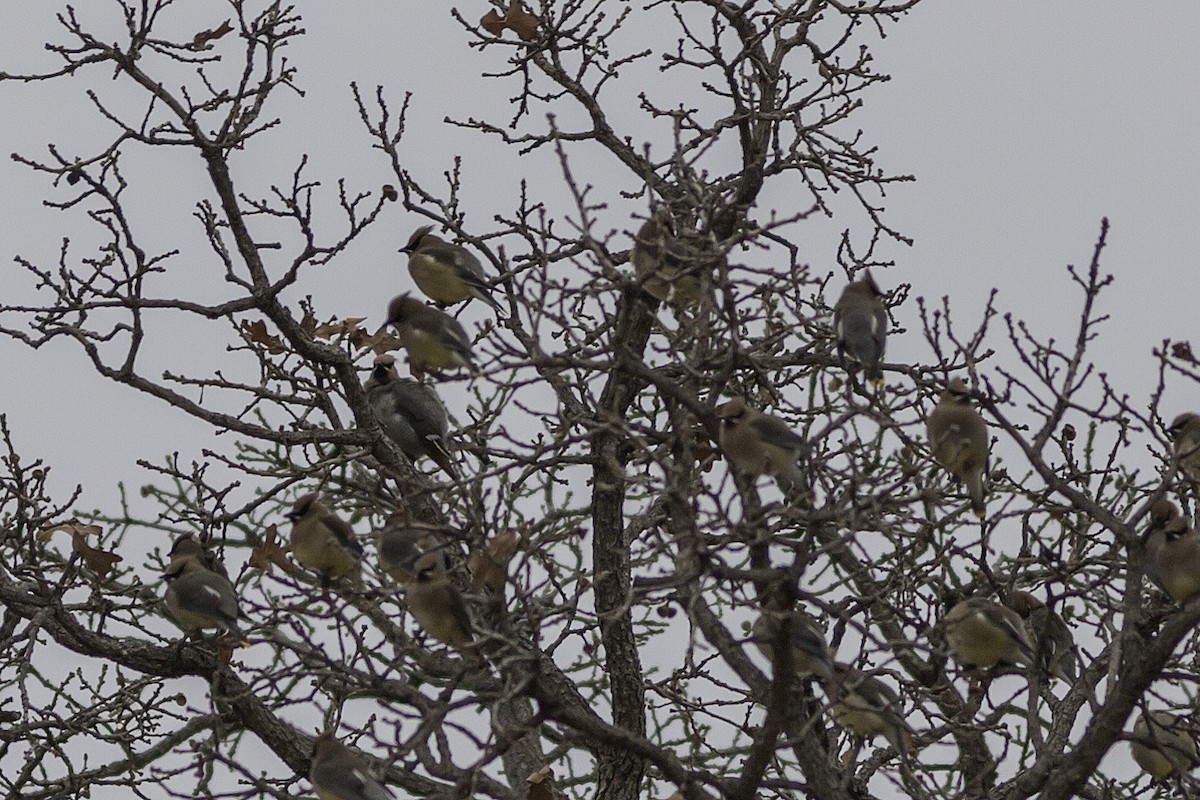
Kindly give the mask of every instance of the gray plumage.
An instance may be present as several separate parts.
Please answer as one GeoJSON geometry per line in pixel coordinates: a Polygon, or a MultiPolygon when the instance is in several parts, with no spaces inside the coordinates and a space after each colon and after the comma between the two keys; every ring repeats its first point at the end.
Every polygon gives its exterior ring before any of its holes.
{"type": "Polygon", "coordinates": [[[786,492],[801,484],[802,476],[797,461],[807,442],[779,418],[762,413],[750,407],[743,398],[736,398],[717,407],[716,411],[720,421],[719,443],[726,456],[736,469],[749,476],[769,475],[776,478],[781,488],[786,492]]]}
{"type": "Polygon", "coordinates": [[[999,663],[1014,665],[1033,665],[1034,653],[1022,619],[1015,611],[986,598],[976,597],[958,602],[944,617],[942,625],[947,643],[958,660],[965,665],[989,669],[999,663]]]}
{"type": "Polygon", "coordinates": [[[474,368],[470,338],[460,323],[452,317],[436,308],[413,298],[407,292],[394,298],[389,304],[386,323],[396,326],[397,335],[408,354],[412,368],[419,372],[424,372],[430,369],[450,369],[458,367],[474,368]]]}
{"type": "Polygon", "coordinates": [[[309,774],[309,779],[320,800],[395,800],[393,795],[371,774],[367,760],[338,741],[332,731],[326,731],[315,739],[309,774]]]}
{"type": "Polygon", "coordinates": [[[1168,432],[1172,439],[1172,453],[1184,475],[1193,483],[1200,483],[1200,416],[1188,411],[1177,416],[1168,428],[1168,432]]]}
{"type": "Polygon", "coordinates": [[[371,374],[363,385],[369,401],[386,434],[396,443],[410,460],[415,461],[423,456],[428,457],[454,479],[459,479],[459,474],[448,446],[448,416],[444,406],[433,388],[408,378],[401,378],[396,371],[393,356],[385,354],[376,357],[371,374]]]}
{"type": "Polygon", "coordinates": [[[207,568],[202,556],[185,550],[172,558],[163,577],[168,584],[164,597],[165,604],[171,615],[185,631],[221,630],[243,639],[244,635],[238,626],[239,610],[238,598],[231,582],[228,578],[207,568]]]}
{"type": "Polygon", "coordinates": [[[388,523],[377,535],[377,550],[381,566],[385,572],[402,585],[407,585],[415,581],[422,570],[433,568],[445,569],[446,548],[450,546],[440,528],[422,523],[398,520],[388,523]]]}
{"type": "Polygon", "coordinates": [[[934,459],[966,487],[973,511],[981,518],[986,512],[983,478],[988,456],[988,439],[987,426],[979,412],[971,405],[971,394],[962,380],[954,379],[949,382],[927,420],[927,436],[934,459]]]}
{"type": "Polygon", "coordinates": [[[826,686],[831,695],[831,712],[838,725],[860,737],[871,738],[877,735],[883,735],[903,758],[907,758],[911,732],[905,720],[900,699],[895,691],[875,677],[845,664],[834,663],[834,679],[826,686]]]}
{"type": "Polygon", "coordinates": [[[1029,592],[1017,591],[1012,594],[1010,605],[1023,619],[1029,640],[1033,645],[1035,661],[1050,678],[1061,678],[1072,684],[1077,675],[1077,656],[1071,629],[1059,614],[1029,592]]]}
{"type": "Polygon", "coordinates": [[[1183,775],[1191,771],[1200,761],[1189,718],[1161,710],[1142,713],[1135,723],[1130,740],[1131,753],[1136,763],[1157,780],[1162,780],[1173,774],[1183,775]]]}
{"type": "Polygon", "coordinates": [[[1147,576],[1171,596],[1177,603],[1183,603],[1200,592],[1200,536],[1179,513],[1173,503],[1161,498],[1151,509],[1151,523],[1141,540],[1142,548],[1142,567],[1147,576]]]}
{"type": "Polygon", "coordinates": [[[766,610],[755,622],[752,628],[752,640],[761,652],[773,663],[777,637],[782,635],[785,619],[788,623],[788,646],[790,666],[800,678],[815,677],[827,682],[833,678],[833,668],[825,638],[816,621],[801,610],[786,612],[766,610]]]}
{"type": "Polygon", "coordinates": [[[880,364],[885,352],[888,327],[887,311],[882,301],[883,294],[868,270],[861,279],[848,284],[834,307],[833,321],[837,342],[838,353],[844,367],[849,371],[848,360],[862,365],[867,380],[877,384],[883,380],[880,364]]]}
{"type": "Polygon", "coordinates": [[[473,297],[485,301],[499,312],[500,306],[492,296],[492,288],[486,281],[483,266],[479,259],[464,247],[447,242],[432,233],[433,225],[416,228],[405,247],[399,251],[408,255],[408,270],[420,290],[431,299],[438,303],[447,304],[460,303],[473,297]]]}

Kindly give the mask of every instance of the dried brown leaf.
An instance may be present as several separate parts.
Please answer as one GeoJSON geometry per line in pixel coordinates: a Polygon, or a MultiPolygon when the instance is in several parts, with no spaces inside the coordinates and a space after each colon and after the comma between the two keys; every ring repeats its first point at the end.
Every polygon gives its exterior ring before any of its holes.
{"type": "Polygon", "coordinates": [[[489,33],[494,36],[500,36],[506,27],[504,19],[494,7],[486,13],[480,20],[480,26],[489,33]]]}
{"type": "Polygon", "coordinates": [[[98,536],[102,531],[102,527],[92,524],[87,524],[73,521],[58,524],[47,528],[43,528],[37,535],[38,542],[44,544],[58,531],[62,531],[72,536],[76,535],[87,536],[98,536]]]}
{"type": "Polygon", "coordinates": [[[327,323],[317,326],[313,333],[314,336],[324,339],[330,339],[336,336],[348,334],[352,336],[359,330],[359,323],[363,322],[366,318],[348,318],[344,320],[333,320],[327,323]]]}
{"type": "Polygon", "coordinates": [[[197,51],[212,49],[211,43],[233,31],[230,19],[226,19],[221,25],[214,29],[202,31],[196,34],[190,46],[192,50],[197,51]]]}
{"type": "Polygon", "coordinates": [[[349,337],[351,344],[356,348],[362,350],[370,350],[377,354],[382,354],[388,352],[398,351],[402,346],[400,340],[395,335],[388,333],[386,327],[381,327],[373,334],[368,334],[365,329],[360,328],[351,333],[349,337]]]}
{"type": "Polygon", "coordinates": [[[100,579],[104,579],[117,563],[123,560],[119,555],[96,548],[91,547],[86,541],[85,534],[73,529],[71,535],[74,550],[80,555],[86,567],[100,579]]]}
{"type": "Polygon", "coordinates": [[[470,587],[472,592],[477,592],[485,587],[497,592],[502,591],[507,580],[507,565],[517,550],[517,545],[520,537],[517,531],[511,529],[498,534],[488,541],[482,550],[477,550],[471,554],[468,564],[472,577],[470,587]]]}
{"type": "Polygon", "coordinates": [[[384,199],[390,202],[395,202],[400,198],[395,187],[389,184],[387,184],[382,187],[382,195],[384,199]]]}
{"type": "Polygon", "coordinates": [[[522,0],[512,0],[505,16],[507,27],[515,33],[523,41],[535,41],[538,37],[538,28],[539,22],[538,18],[527,11],[522,0]]]}
{"type": "Polygon", "coordinates": [[[272,524],[265,530],[263,543],[252,550],[248,560],[248,566],[270,574],[272,565],[279,566],[286,574],[294,574],[296,569],[287,556],[287,550],[280,542],[276,525],[272,524]]]}
{"type": "Polygon", "coordinates": [[[243,336],[249,343],[262,346],[273,356],[287,352],[280,338],[268,332],[265,321],[258,320],[256,321],[243,321],[240,326],[240,330],[243,336]]]}
{"type": "Polygon", "coordinates": [[[1198,363],[1194,356],[1189,342],[1175,342],[1171,347],[1172,355],[1176,358],[1194,364],[1198,363]]]}

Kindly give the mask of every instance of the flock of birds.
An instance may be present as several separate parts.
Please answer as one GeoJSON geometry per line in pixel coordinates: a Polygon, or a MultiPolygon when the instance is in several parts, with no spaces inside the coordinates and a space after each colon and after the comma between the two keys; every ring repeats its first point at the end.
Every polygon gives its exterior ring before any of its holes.
{"type": "MultiPolygon", "coordinates": [[[[500,311],[479,260],[465,248],[445,241],[426,226],[416,229],[403,249],[415,284],[436,306],[403,294],[389,302],[387,323],[395,327],[413,375],[474,366],[470,338],[459,322],[438,307],[478,298],[500,311]]],[[[877,677],[832,659],[819,623],[805,612],[768,595],[750,638],[774,664],[779,655],[800,679],[815,678],[825,690],[835,723],[860,737],[883,736],[906,761],[913,739],[898,694],[877,677]]],[[[953,606],[933,629],[960,663],[969,668],[1020,667],[1042,670],[1047,677],[1075,681],[1077,656],[1071,630],[1059,615],[1028,592],[1014,592],[1007,605],[977,595],[953,606]]],[[[383,570],[403,587],[411,615],[429,636],[467,654],[474,638],[464,598],[451,582],[445,553],[455,544],[434,526],[394,516],[377,536],[377,552],[383,570]]],[[[378,355],[363,388],[384,431],[413,462],[426,456],[455,481],[461,476],[448,443],[448,414],[429,383],[399,376],[393,355],[378,355]]],[[[174,542],[166,572],[165,605],[178,624],[189,633],[217,630],[243,641],[237,595],[222,562],[187,534],[174,542]]],[[[772,476],[787,495],[801,485],[798,460],[806,441],[781,419],[757,410],[739,396],[718,406],[719,446],[735,470],[748,477],[772,476]]],[[[963,380],[950,379],[925,424],[932,458],[965,487],[973,512],[985,515],[984,477],[989,445],[987,426],[963,380]]],[[[685,308],[704,297],[713,263],[674,235],[668,214],[660,208],[640,228],[630,255],[638,287],[655,299],[685,308]]],[[[316,492],[298,498],[287,516],[293,522],[289,548],[301,565],[318,573],[325,588],[338,580],[360,585],[363,550],[350,525],[325,506],[316,492]]],[[[846,286],[832,312],[839,356],[852,377],[860,368],[868,381],[879,386],[889,321],[883,294],[868,271],[846,286]]],[[[1165,498],[1152,506],[1150,526],[1143,538],[1146,574],[1180,604],[1200,592],[1200,536],[1165,498]]],[[[331,729],[316,737],[309,779],[321,800],[389,800],[393,795],[374,778],[364,757],[339,742],[331,729]]],[[[1188,719],[1163,711],[1144,713],[1135,725],[1130,745],[1136,762],[1157,779],[1185,772],[1200,762],[1188,719]]],[[[1200,415],[1182,413],[1169,428],[1176,460],[1187,478],[1200,483],[1200,415]]]]}

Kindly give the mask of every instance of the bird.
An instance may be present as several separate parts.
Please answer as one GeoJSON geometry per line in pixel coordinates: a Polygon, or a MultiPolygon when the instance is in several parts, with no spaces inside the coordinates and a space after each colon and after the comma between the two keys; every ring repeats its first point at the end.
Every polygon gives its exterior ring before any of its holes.
{"type": "Polygon", "coordinates": [[[465,248],[445,241],[432,233],[433,225],[417,227],[406,244],[399,252],[408,254],[408,270],[419,289],[434,302],[441,304],[453,304],[465,301],[473,297],[484,301],[500,312],[500,306],[491,294],[492,288],[486,281],[482,264],[479,259],[465,248]]]}
{"type": "Polygon", "coordinates": [[[1025,591],[1014,591],[1010,599],[1010,605],[1024,620],[1026,633],[1033,646],[1036,661],[1050,678],[1062,678],[1071,684],[1075,681],[1077,674],[1077,660],[1073,636],[1070,628],[1060,615],[1032,594],[1025,591]]]}
{"type": "Polygon", "coordinates": [[[816,677],[825,683],[833,679],[833,667],[825,638],[816,621],[803,611],[797,610],[789,612],[766,610],[758,618],[751,628],[751,639],[762,653],[774,663],[775,646],[776,639],[781,633],[785,620],[790,620],[788,635],[791,667],[800,678],[816,677]]]}
{"type": "Polygon", "coordinates": [[[726,456],[736,469],[752,477],[763,475],[774,476],[785,493],[799,484],[803,479],[796,461],[806,444],[804,439],[779,418],[762,413],[750,407],[743,398],[737,397],[719,406],[715,409],[720,420],[719,443],[726,456]]]}
{"type": "Polygon", "coordinates": [[[196,556],[200,558],[206,568],[228,579],[229,577],[227,569],[223,561],[214,553],[205,547],[190,534],[184,534],[176,539],[169,553],[170,559],[186,556],[196,556]]]}
{"type": "Polygon", "coordinates": [[[988,456],[988,441],[987,426],[979,412],[970,404],[970,393],[962,379],[952,379],[947,385],[927,420],[927,436],[934,459],[954,477],[965,484],[970,498],[972,510],[981,518],[986,514],[983,479],[988,456]]]}
{"type": "Polygon", "coordinates": [[[1168,500],[1161,498],[1151,508],[1151,522],[1141,540],[1143,571],[1178,603],[1183,603],[1200,592],[1200,536],[1179,513],[1177,508],[1168,500]]]}
{"type": "Polygon", "coordinates": [[[630,256],[639,286],[655,299],[683,308],[695,306],[706,292],[705,283],[706,272],[714,260],[702,253],[692,253],[674,233],[670,212],[663,206],[658,206],[636,234],[630,256]]]}
{"type": "Polygon", "coordinates": [[[407,521],[403,518],[389,521],[377,534],[377,551],[382,570],[402,585],[406,586],[415,581],[421,570],[433,567],[445,567],[445,551],[449,544],[441,534],[444,529],[423,523],[407,521]]]}
{"type": "Polygon", "coordinates": [[[394,795],[371,775],[366,759],[337,740],[332,731],[325,731],[314,740],[313,753],[308,777],[320,800],[394,800],[394,795]]]}
{"type": "Polygon", "coordinates": [[[328,587],[333,580],[345,578],[357,585],[361,583],[360,561],[364,552],[350,525],[322,504],[320,492],[312,492],[299,497],[285,516],[293,522],[290,538],[291,551],[303,566],[320,574],[322,586],[328,587]]]}
{"type": "Polygon", "coordinates": [[[883,380],[880,363],[885,351],[888,328],[888,321],[886,309],[881,299],[884,295],[867,269],[862,278],[847,284],[833,309],[833,323],[837,341],[837,350],[844,369],[849,372],[848,360],[862,365],[866,379],[876,385],[882,384],[883,380]]]}
{"type": "Polygon", "coordinates": [[[833,678],[826,686],[831,695],[831,709],[835,722],[843,728],[858,736],[868,738],[881,734],[898,752],[902,758],[906,758],[911,740],[911,732],[904,718],[901,702],[896,692],[876,677],[840,662],[835,662],[833,666],[833,678]]]}
{"type": "Polygon", "coordinates": [[[412,368],[420,373],[433,369],[450,369],[458,367],[474,368],[470,339],[460,323],[445,313],[404,293],[396,297],[389,303],[386,323],[396,326],[398,338],[408,354],[412,368]]]}
{"type": "Polygon", "coordinates": [[[456,648],[461,648],[473,641],[472,625],[462,596],[450,582],[447,572],[440,563],[421,567],[407,587],[406,598],[409,610],[424,631],[438,641],[456,648]]]}
{"type": "Polygon", "coordinates": [[[453,479],[458,480],[460,475],[448,447],[448,416],[444,406],[433,388],[409,378],[400,377],[395,367],[395,357],[389,354],[376,355],[372,370],[362,387],[384,431],[401,449],[408,458],[414,462],[422,456],[427,456],[453,479]]]}
{"type": "Polygon", "coordinates": [[[1177,461],[1182,472],[1191,482],[1200,484],[1200,415],[1188,411],[1177,416],[1168,428],[1168,433],[1172,440],[1172,455],[1177,461]]]}
{"type": "Polygon", "coordinates": [[[164,595],[165,605],[176,622],[189,634],[207,630],[218,630],[244,640],[245,636],[238,626],[238,620],[241,615],[237,595],[230,578],[207,567],[202,547],[190,537],[181,537],[172,549],[172,557],[163,576],[168,585],[164,595]],[[191,543],[184,543],[185,538],[191,543]]]}
{"type": "Polygon", "coordinates": [[[1001,662],[1011,665],[1033,665],[1034,652],[1022,619],[1015,611],[984,597],[972,597],[958,603],[943,617],[942,626],[946,641],[956,658],[965,665],[983,668],[990,668],[1001,662]]]}
{"type": "Polygon", "coordinates": [[[1168,712],[1160,711],[1143,711],[1135,723],[1130,741],[1132,756],[1139,766],[1157,780],[1163,780],[1173,773],[1184,774],[1200,763],[1196,744],[1188,719],[1168,712]]]}

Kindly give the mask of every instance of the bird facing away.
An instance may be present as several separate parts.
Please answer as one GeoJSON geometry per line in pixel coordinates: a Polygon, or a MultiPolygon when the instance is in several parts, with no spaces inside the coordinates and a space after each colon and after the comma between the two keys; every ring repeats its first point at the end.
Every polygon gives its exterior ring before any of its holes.
{"type": "Polygon", "coordinates": [[[1159,710],[1150,712],[1143,712],[1135,723],[1130,741],[1133,758],[1139,766],[1157,780],[1163,780],[1173,773],[1186,774],[1200,762],[1196,743],[1186,717],[1159,710]]]}
{"type": "Polygon", "coordinates": [[[418,623],[427,634],[441,642],[456,648],[461,648],[473,641],[472,627],[463,598],[451,583],[445,570],[439,565],[431,565],[421,569],[407,586],[406,597],[409,610],[418,623]]]}
{"type": "Polygon", "coordinates": [[[1184,603],[1200,591],[1200,536],[1179,513],[1173,503],[1162,498],[1151,507],[1151,523],[1142,539],[1142,570],[1178,603],[1184,603]]]}
{"type": "MultiPolygon", "coordinates": [[[[206,567],[203,553],[196,553],[191,546],[186,545],[181,549],[178,541],[163,578],[167,583],[164,601],[171,615],[186,632],[191,633],[207,630],[220,630],[244,640],[244,635],[236,623],[240,615],[237,596],[231,581],[225,576],[206,567]]],[[[197,549],[200,545],[191,540],[197,549]]]]}
{"type": "Polygon", "coordinates": [[[880,363],[885,351],[888,328],[887,312],[882,300],[883,294],[868,270],[861,279],[848,283],[833,309],[833,323],[837,340],[837,349],[844,369],[850,372],[848,360],[862,365],[866,379],[876,385],[882,384],[883,380],[880,363]]]}
{"type": "Polygon", "coordinates": [[[751,477],[766,475],[774,476],[782,490],[786,492],[799,485],[802,479],[796,460],[807,443],[780,418],[764,414],[750,407],[743,398],[735,398],[717,407],[716,411],[720,420],[719,443],[726,456],[737,470],[751,477]]]}
{"type": "Polygon", "coordinates": [[[1168,428],[1168,432],[1172,440],[1172,455],[1176,459],[1183,474],[1193,483],[1200,483],[1200,416],[1194,413],[1186,412],[1177,416],[1168,428]]]}
{"type": "Polygon", "coordinates": [[[199,557],[206,568],[228,579],[229,575],[224,562],[211,551],[206,548],[190,534],[186,534],[177,538],[168,554],[173,561],[176,557],[192,556],[199,557]]]}
{"type": "Polygon", "coordinates": [[[371,775],[366,759],[337,740],[332,731],[325,731],[315,739],[309,777],[319,800],[394,800],[394,795],[371,775]]]}
{"type": "Polygon", "coordinates": [[[982,596],[963,600],[950,609],[942,622],[947,643],[958,661],[965,665],[989,669],[999,663],[1033,665],[1034,653],[1022,619],[1015,611],[982,596]]]}
{"type": "Polygon", "coordinates": [[[833,667],[825,638],[816,621],[803,611],[797,610],[790,612],[767,610],[754,622],[752,629],[752,640],[761,652],[774,663],[775,646],[776,638],[781,635],[785,619],[790,619],[788,635],[791,667],[800,678],[817,677],[825,683],[833,679],[833,667]]]}
{"type": "Polygon", "coordinates": [[[432,233],[433,225],[416,228],[401,253],[408,254],[408,271],[420,290],[433,301],[440,304],[454,304],[468,300],[473,297],[484,301],[499,311],[500,307],[491,294],[492,288],[486,281],[482,264],[477,257],[463,247],[445,241],[432,233]]]}
{"type": "Polygon", "coordinates": [[[1061,678],[1070,683],[1074,682],[1077,674],[1075,645],[1071,629],[1059,614],[1029,592],[1015,591],[1012,595],[1010,605],[1024,620],[1028,639],[1034,646],[1035,661],[1050,678],[1061,678]]]}
{"type": "Polygon", "coordinates": [[[327,588],[333,580],[345,578],[357,585],[361,582],[360,563],[363,552],[350,525],[322,504],[319,493],[313,491],[298,498],[291,509],[285,516],[293,522],[290,538],[291,550],[302,565],[320,574],[322,586],[327,588]]]}
{"type": "Polygon", "coordinates": [[[873,676],[845,664],[835,662],[833,670],[834,677],[827,687],[831,694],[831,709],[835,722],[843,728],[858,736],[866,738],[882,735],[898,752],[902,758],[907,758],[908,748],[912,735],[905,721],[899,696],[889,686],[873,676]]]}
{"type": "Polygon", "coordinates": [[[445,569],[445,551],[449,544],[440,533],[441,529],[423,523],[399,520],[388,523],[377,535],[377,550],[382,570],[403,586],[411,585],[423,569],[445,569]]]}
{"type": "Polygon", "coordinates": [[[401,378],[396,371],[394,357],[387,353],[375,357],[373,369],[362,387],[384,431],[413,462],[426,455],[456,481],[460,476],[447,445],[448,419],[446,410],[434,389],[409,378],[401,378]]]}
{"type": "Polygon", "coordinates": [[[635,238],[630,256],[640,288],[656,299],[683,308],[695,306],[707,291],[706,271],[718,260],[703,252],[692,253],[673,233],[670,212],[660,205],[640,228],[635,238]]]}
{"type": "Polygon", "coordinates": [[[983,476],[988,456],[988,440],[987,427],[982,417],[970,403],[970,393],[962,379],[953,379],[947,385],[927,420],[927,436],[934,459],[954,477],[965,484],[973,510],[981,519],[985,512],[983,476]]]}
{"type": "Polygon", "coordinates": [[[465,330],[459,322],[445,313],[416,299],[405,293],[393,299],[389,304],[386,322],[395,326],[401,343],[406,348],[412,368],[418,372],[424,372],[430,369],[450,369],[458,367],[474,368],[470,340],[465,330]]]}

